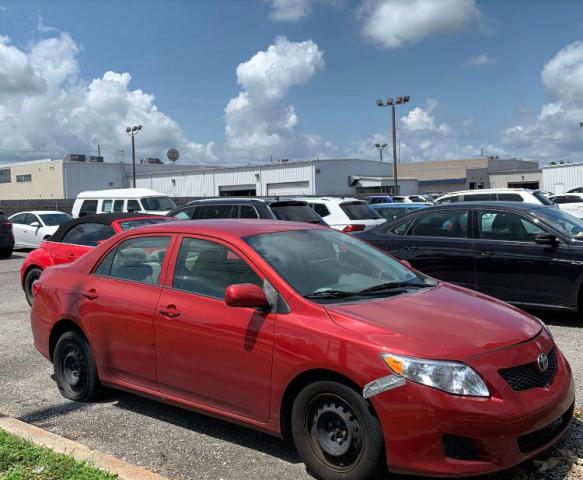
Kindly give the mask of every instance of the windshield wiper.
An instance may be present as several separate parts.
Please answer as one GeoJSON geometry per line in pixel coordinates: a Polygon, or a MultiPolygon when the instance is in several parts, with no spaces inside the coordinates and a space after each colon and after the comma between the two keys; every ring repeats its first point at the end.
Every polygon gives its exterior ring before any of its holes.
{"type": "Polygon", "coordinates": [[[399,289],[414,288],[427,288],[434,285],[433,284],[414,282],[388,282],[366,288],[355,293],[357,294],[370,293],[399,289]]]}
{"type": "Polygon", "coordinates": [[[304,295],[305,298],[340,298],[353,296],[360,292],[352,292],[341,290],[320,290],[322,291],[317,291],[304,295]]]}

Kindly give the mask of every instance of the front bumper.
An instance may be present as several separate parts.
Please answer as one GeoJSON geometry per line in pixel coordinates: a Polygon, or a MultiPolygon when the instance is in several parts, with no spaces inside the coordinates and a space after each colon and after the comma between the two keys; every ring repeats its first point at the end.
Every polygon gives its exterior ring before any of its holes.
{"type": "Polygon", "coordinates": [[[570,424],[575,396],[571,370],[565,358],[557,348],[557,371],[548,387],[514,391],[497,370],[524,364],[533,360],[542,352],[550,352],[555,345],[544,331],[536,339],[513,347],[474,356],[466,361],[485,379],[492,396],[488,398],[464,397],[456,396],[408,381],[405,386],[374,396],[372,400],[384,430],[388,467],[391,472],[410,473],[428,476],[450,477],[486,474],[510,468],[539,454],[557,441],[570,424]]]}

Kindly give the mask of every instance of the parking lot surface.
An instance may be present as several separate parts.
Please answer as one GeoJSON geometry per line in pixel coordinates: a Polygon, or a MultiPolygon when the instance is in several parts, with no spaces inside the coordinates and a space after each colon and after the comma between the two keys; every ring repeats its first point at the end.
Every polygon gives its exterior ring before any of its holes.
{"type": "MultiPolygon", "coordinates": [[[[281,440],[242,427],[126,393],[114,392],[103,402],[92,404],[70,402],[59,395],[56,385],[51,379],[52,367],[33,347],[29,318],[29,309],[19,284],[19,269],[26,252],[17,252],[9,259],[0,261],[0,412],[17,418],[73,440],[175,479],[293,479],[310,478],[291,445],[281,440]]],[[[489,480],[514,479],[568,479],[583,478],[583,422],[575,420],[568,433],[558,446],[544,455],[536,462],[529,462],[507,473],[485,477],[489,480]]],[[[545,314],[542,318],[549,324],[556,341],[569,360],[576,378],[578,408],[583,404],[583,319],[570,315],[545,314]]]]}

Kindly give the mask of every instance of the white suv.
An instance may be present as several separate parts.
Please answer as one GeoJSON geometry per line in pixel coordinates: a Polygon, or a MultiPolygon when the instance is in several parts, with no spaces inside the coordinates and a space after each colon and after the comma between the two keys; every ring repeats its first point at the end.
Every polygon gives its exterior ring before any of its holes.
{"type": "Polygon", "coordinates": [[[559,208],[579,218],[583,218],[583,193],[568,193],[566,194],[556,195],[550,198],[552,201],[559,206],[559,208]]]}
{"type": "Polygon", "coordinates": [[[435,200],[436,204],[459,202],[478,201],[498,201],[519,202],[535,204],[553,205],[553,202],[539,190],[513,189],[507,188],[505,189],[487,189],[460,191],[444,195],[435,200]]]}
{"type": "Polygon", "coordinates": [[[366,200],[360,200],[356,198],[344,197],[339,198],[333,197],[296,197],[296,199],[307,202],[323,219],[330,227],[347,233],[367,230],[387,221],[370,208],[366,200]]]}

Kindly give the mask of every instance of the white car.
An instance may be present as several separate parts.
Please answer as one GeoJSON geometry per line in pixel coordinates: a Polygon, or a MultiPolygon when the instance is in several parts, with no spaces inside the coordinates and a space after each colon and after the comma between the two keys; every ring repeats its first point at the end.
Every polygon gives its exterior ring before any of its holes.
{"type": "Polygon", "coordinates": [[[29,211],[27,212],[22,212],[12,215],[9,219],[13,225],[13,231],[15,239],[15,248],[37,248],[43,240],[50,236],[58,229],[59,225],[71,219],[70,215],[66,213],[58,211],[29,211]]]}
{"type": "Polygon", "coordinates": [[[459,202],[478,201],[498,201],[519,202],[535,204],[553,205],[553,202],[544,194],[538,190],[516,189],[507,188],[505,189],[487,189],[460,191],[443,195],[435,200],[436,204],[459,202]]]}
{"type": "Polygon", "coordinates": [[[432,202],[431,198],[421,195],[410,195],[406,196],[393,196],[393,202],[396,203],[430,203],[432,202]]]}
{"type": "Polygon", "coordinates": [[[366,201],[355,198],[345,197],[294,197],[297,199],[307,202],[309,206],[315,210],[331,228],[348,233],[367,230],[385,222],[386,220],[373,210],[366,201]]]}
{"type": "Polygon", "coordinates": [[[550,198],[552,201],[559,206],[560,209],[565,211],[579,218],[583,218],[583,193],[568,193],[566,194],[556,195],[550,198]]]}

